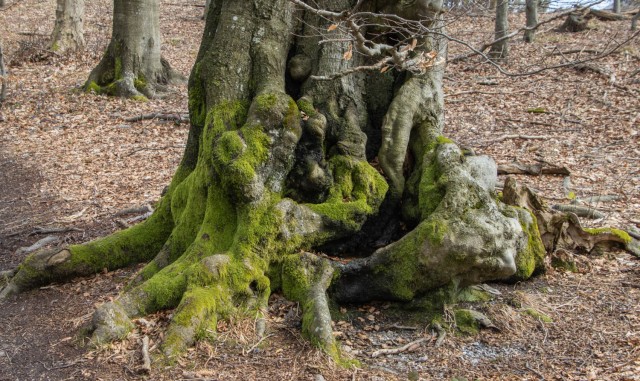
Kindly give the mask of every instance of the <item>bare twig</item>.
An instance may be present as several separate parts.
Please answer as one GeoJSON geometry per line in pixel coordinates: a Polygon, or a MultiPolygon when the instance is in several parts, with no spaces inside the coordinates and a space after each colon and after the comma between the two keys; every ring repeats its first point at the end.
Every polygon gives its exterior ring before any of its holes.
{"type": "Polygon", "coordinates": [[[421,338],[411,342],[407,344],[397,348],[384,348],[373,352],[371,357],[377,357],[381,355],[388,354],[394,354],[401,353],[408,350],[412,350],[428,339],[425,338],[421,338]]]}

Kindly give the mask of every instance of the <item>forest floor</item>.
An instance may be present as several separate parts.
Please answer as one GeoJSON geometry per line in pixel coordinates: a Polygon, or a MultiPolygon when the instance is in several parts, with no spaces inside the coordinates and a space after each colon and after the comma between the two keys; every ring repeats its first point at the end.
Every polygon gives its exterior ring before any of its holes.
{"type": "MultiPolygon", "coordinates": [[[[382,303],[345,307],[333,323],[346,352],[360,361],[361,367],[343,370],[310,346],[299,335],[299,307],[274,294],[271,299],[266,340],[258,342],[252,331],[253,322],[221,322],[216,343],[200,343],[170,368],[155,361],[150,375],[139,374],[141,337],[150,336],[152,355],[171,314],[170,310],[137,320],[138,328],[126,340],[98,349],[83,345],[77,334],[96,306],[113,298],[137,269],[126,269],[44,287],[11,299],[0,307],[0,380],[177,380],[315,380],[320,374],[327,380],[454,380],[640,380],[640,260],[618,250],[597,256],[565,253],[577,262],[578,272],[554,270],[516,285],[491,284],[495,294],[492,301],[469,306],[487,314],[497,327],[467,336],[450,329],[439,347],[425,320],[403,318],[407,313],[394,305],[382,303]],[[418,339],[426,339],[397,354],[373,357],[375,350],[400,347],[418,339]]],[[[111,0],[86,1],[85,31],[88,47],[78,55],[60,56],[48,50],[47,39],[53,27],[55,1],[11,0],[0,12],[0,36],[10,72],[8,98],[0,109],[0,271],[13,268],[25,257],[19,249],[51,235],[55,245],[82,242],[119,230],[125,217],[117,214],[124,209],[155,204],[179,162],[189,126],[155,120],[129,123],[126,118],[149,113],[184,113],[188,110],[186,85],[175,86],[166,98],[140,102],[87,94],[79,89],[109,43],[111,0]],[[55,228],[69,229],[60,233],[46,230],[55,228]]],[[[640,227],[640,38],[636,37],[603,59],[582,67],[568,66],[525,76],[501,75],[495,68],[469,60],[449,64],[445,84],[448,136],[479,154],[489,154],[499,163],[550,164],[569,167],[571,176],[516,176],[531,186],[550,204],[567,204],[574,198],[605,213],[603,218],[583,221],[588,226],[640,227]],[[616,195],[613,202],[588,203],[587,196],[616,195]]],[[[526,73],[539,65],[561,65],[595,51],[604,52],[632,36],[628,21],[605,22],[592,19],[590,29],[573,35],[554,31],[561,20],[543,26],[534,45],[515,40],[505,71],[526,73]]],[[[196,56],[202,28],[200,0],[162,1],[163,54],[177,70],[187,75],[196,56]]],[[[478,45],[489,38],[491,17],[483,16],[452,18],[449,33],[478,45]]],[[[450,57],[463,52],[461,47],[451,46],[450,57]]],[[[521,15],[513,15],[512,25],[523,24],[521,15]]],[[[454,323],[449,306],[447,318],[454,323]]]]}

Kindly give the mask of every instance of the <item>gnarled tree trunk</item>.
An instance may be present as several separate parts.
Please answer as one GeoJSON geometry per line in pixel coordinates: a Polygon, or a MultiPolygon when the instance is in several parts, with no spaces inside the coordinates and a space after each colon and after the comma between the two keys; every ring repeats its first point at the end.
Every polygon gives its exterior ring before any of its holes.
{"type": "Polygon", "coordinates": [[[85,85],[85,89],[107,94],[126,97],[154,97],[156,93],[164,90],[166,85],[179,76],[171,69],[167,61],[162,58],[160,50],[161,42],[159,24],[159,0],[114,0],[113,29],[110,43],[101,61],[91,73],[85,85]]]}
{"type": "Polygon", "coordinates": [[[52,34],[52,50],[61,53],[78,50],[84,47],[84,34],[83,30],[84,8],[84,0],[57,0],[56,15],[54,30],[52,34]]]}
{"type": "MultiPolygon", "coordinates": [[[[303,331],[310,340],[332,354],[338,354],[331,330],[328,300],[359,302],[374,299],[407,301],[438,288],[453,285],[457,287],[493,279],[525,279],[542,266],[544,250],[533,213],[495,201],[496,166],[488,157],[466,156],[443,133],[442,63],[420,72],[357,73],[329,81],[317,81],[312,78],[327,77],[369,63],[362,55],[350,55],[351,43],[318,44],[318,30],[339,41],[347,40],[323,17],[298,10],[287,0],[241,2],[234,0],[212,1],[200,50],[189,80],[190,131],[183,160],[153,216],[142,224],[97,241],[61,249],[40,251],[27,258],[0,294],[0,298],[50,281],[150,261],[120,298],[99,308],[93,318],[93,339],[97,342],[116,339],[132,329],[131,318],[163,309],[176,308],[162,348],[167,355],[176,355],[197,339],[215,334],[217,319],[236,315],[263,316],[269,294],[277,289],[303,306],[303,331]],[[361,257],[344,264],[313,253],[321,250],[334,256],[361,257]],[[383,175],[371,163],[377,159],[382,167],[383,175]],[[306,34],[317,37],[292,38],[306,34]]],[[[439,29],[440,0],[409,3],[379,2],[370,11],[424,19],[428,27],[439,29]]],[[[445,40],[432,35],[415,42],[416,52],[432,52],[446,56],[445,40]]],[[[323,0],[319,4],[326,9],[349,10],[356,0],[323,0]]],[[[131,68],[122,62],[122,74],[126,77],[131,68]]]]}

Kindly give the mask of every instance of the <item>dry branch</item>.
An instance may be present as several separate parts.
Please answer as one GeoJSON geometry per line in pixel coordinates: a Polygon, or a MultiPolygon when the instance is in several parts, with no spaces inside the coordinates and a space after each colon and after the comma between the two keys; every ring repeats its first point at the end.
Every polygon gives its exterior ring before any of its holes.
{"type": "Polygon", "coordinates": [[[381,355],[388,354],[395,354],[404,352],[412,349],[417,348],[418,345],[427,340],[426,338],[422,338],[411,342],[403,346],[396,348],[386,348],[375,351],[372,353],[371,357],[377,357],[381,355]]]}
{"type": "Polygon", "coordinates": [[[143,373],[149,373],[151,370],[151,361],[149,353],[149,338],[146,334],[142,340],[142,350],[141,348],[143,362],[142,366],[140,368],[140,372],[143,373]]]}
{"type": "Polygon", "coordinates": [[[16,250],[16,255],[21,255],[30,253],[39,249],[43,247],[48,244],[58,241],[58,237],[52,236],[48,236],[38,241],[32,245],[27,247],[22,247],[16,250]]]}
{"type": "Polygon", "coordinates": [[[190,123],[189,114],[169,113],[150,113],[124,119],[127,122],[137,122],[145,120],[157,120],[172,121],[177,124],[184,123],[190,123]]]}
{"type": "Polygon", "coordinates": [[[531,175],[535,176],[540,175],[570,175],[570,170],[566,167],[562,166],[562,167],[550,165],[545,165],[545,163],[535,164],[530,164],[513,163],[509,164],[498,165],[498,174],[502,175],[515,174],[531,175]]]}
{"type": "Polygon", "coordinates": [[[580,217],[588,218],[593,219],[600,219],[605,217],[605,214],[593,208],[575,205],[560,204],[552,205],[552,209],[563,212],[572,213],[580,217]]]}

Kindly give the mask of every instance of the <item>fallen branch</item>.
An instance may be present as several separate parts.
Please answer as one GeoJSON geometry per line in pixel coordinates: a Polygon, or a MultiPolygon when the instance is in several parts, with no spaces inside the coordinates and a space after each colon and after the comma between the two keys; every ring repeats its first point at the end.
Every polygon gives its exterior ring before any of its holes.
{"type": "Polygon", "coordinates": [[[580,217],[588,218],[593,219],[600,219],[605,217],[605,214],[593,208],[575,205],[560,204],[552,205],[552,209],[559,211],[568,213],[572,213],[580,217]]]}
{"type": "Polygon", "coordinates": [[[492,139],[491,142],[494,143],[500,142],[505,140],[514,139],[535,140],[545,140],[550,138],[549,136],[545,135],[534,136],[530,135],[512,134],[506,134],[508,135],[503,135],[495,139],[492,139]]]}
{"type": "Polygon", "coordinates": [[[72,231],[77,232],[83,232],[83,230],[75,227],[67,227],[51,228],[47,228],[37,227],[28,235],[47,234],[55,234],[64,233],[72,231]]]}
{"type": "Polygon", "coordinates": [[[149,354],[149,337],[145,335],[142,340],[142,355],[143,363],[139,371],[142,373],[150,373],[151,369],[151,360],[149,354]]]}
{"type": "Polygon", "coordinates": [[[145,147],[136,149],[130,152],[127,156],[131,156],[136,153],[142,151],[149,150],[153,151],[164,150],[172,148],[183,148],[186,146],[182,145],[178,145],[180,146],[173,146],[153,147],[145,147]]]}
{"type": "Polygon", "coordinates": [[[468,94],[474,94],[495,95],[502,95],[518,93],[534,93],[534,91],[530,90],[522,90],[510,92],[497,91],[493,92],[485,91],[474,90],[470,90],[468,91],[464,91],[456,93],[449,94],[445,94],[444,97],[447,98],[468,94]]]}
{"type": "Polygon", "coordinates": [[[138,207],[134,207],[122,210],[115,213],[115,216],[122,216],[132,214],[146,213],[151,211],[153,210],[148,204],[138,207]]]}
{"type": "Polygon", "coordinates": [[[616,201],[622,198],[621,196],[615,195],[600,195],[598,196],[594,196],[583,198],[579,198],[573,201],[572,204],[578,203],[582,203],[589,204],[596,203],[609,202],[616,201]]]}
{"type": "Polygon", "coordinates": [[[570,175],[570,170],[566,167],[551,166],[542,164],[530,164],[513,163],[509,164],[498,165],[498,175],[518,174],[538,176],[539,175],[570,175]]]}
{"type": "Polygon", "coordinates": [[[388,348],[377,350],[372,353],[371,357],[377,357],[384,354],[395,354],[400,353],[417,348],[421,343],[426,341],[426,338],[422,338],[411,342],[403,346],[396,348],[388,348]]]}
{"type": "Polygon", "coordinates": [[[589,18],[591,16],[603,21],[617,21],[626,20],[627,18],[628,17],[623,14],[618,14],[602,10],[593,9],[589,9],[589,10],[585,16],[585,17],[589,18]]]}
{"type": "Polygon", "coordinates": [[[156,120],[172,121],[177,124],[184,123],[190,123],[189,114],[167,113],[150,113],[124,119],[127,122],[137,122],[145,120],[156,120]]]}
{"type": "Polygon", "coordinates": [[[28,254],[41,248],[49,244],[57,241],[59,237],[52,236],[48,236],[42,239],[41,239],[32,245],[27,247],[22,247],[16,250],[15,254],[18,255],[28,254]]]}

